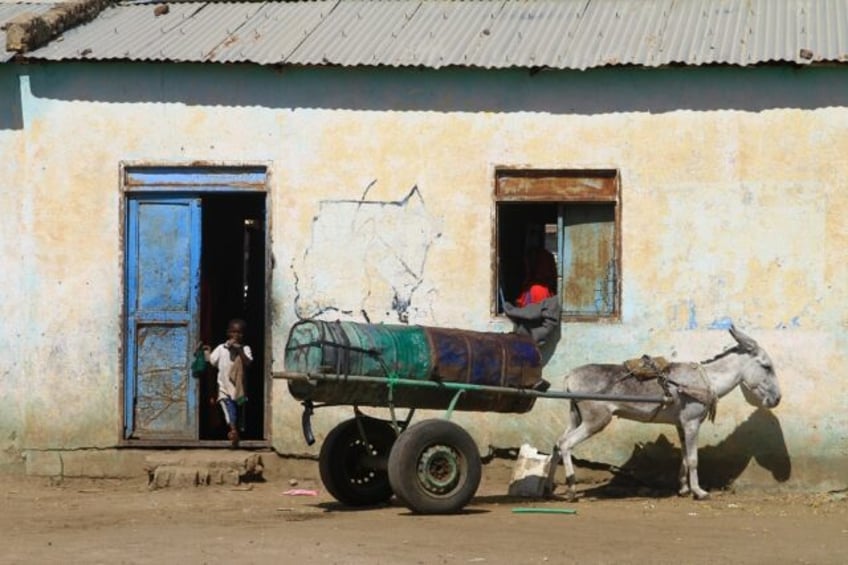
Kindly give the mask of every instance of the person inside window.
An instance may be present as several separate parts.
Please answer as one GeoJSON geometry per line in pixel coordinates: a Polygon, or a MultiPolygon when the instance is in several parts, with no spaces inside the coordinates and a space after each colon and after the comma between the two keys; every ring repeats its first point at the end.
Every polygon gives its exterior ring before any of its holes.
{"type": "Polygon", "coordinates": [[[521,290],[514,304],[507,302],[503,303],[504,312],[515,324],[514,333],[530,335],[539,346],[543,345],[559,326],[561,315],[561,302],[557,295],[557,272],[555,259],[551,253],[542,247],[531,247],[525,255],[525,275],[521,290]]]}
{"type": "Polygon", "coordinates": [[[525,275],[520,294],[516,300],[516,306],[523,307],[537,303],[556,295],[557,273],[555,259],[549,251],[541,247],[530,248],[525,256],[525,275]]]}

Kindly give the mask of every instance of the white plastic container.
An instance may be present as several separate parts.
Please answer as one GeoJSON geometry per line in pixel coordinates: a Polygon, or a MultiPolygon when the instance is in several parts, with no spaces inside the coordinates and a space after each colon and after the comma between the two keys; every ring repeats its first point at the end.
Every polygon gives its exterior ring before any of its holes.
{"type": "Polygon", "coordinates": [[[555,469],[551,469],[552,456],[541,453],[535,448],[527,444],[522,444],[513,469],[512,476],[508,491],[509,496],[536,498],[545,498],[550,497],[553,491],[553,478],[555,469]]]}

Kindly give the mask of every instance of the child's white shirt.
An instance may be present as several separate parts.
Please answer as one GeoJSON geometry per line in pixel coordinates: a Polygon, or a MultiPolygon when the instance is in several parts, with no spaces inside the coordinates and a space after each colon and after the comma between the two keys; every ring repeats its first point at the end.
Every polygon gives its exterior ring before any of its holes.
{"type": "MultiPolygon", "coordinates": [[[[227,399],[235,400],[235,385],[229,378],[230,372],[234,362],[230,357],[229,351],[225,343],[217,346],[210,355],[209,362],[218,369],[217,381],[218,385],[218,400],[227,399]]],[[[242,349],[246,358],[251,361],[253,360],[251,349],[248,345],[243,345],[242,349]]]]}

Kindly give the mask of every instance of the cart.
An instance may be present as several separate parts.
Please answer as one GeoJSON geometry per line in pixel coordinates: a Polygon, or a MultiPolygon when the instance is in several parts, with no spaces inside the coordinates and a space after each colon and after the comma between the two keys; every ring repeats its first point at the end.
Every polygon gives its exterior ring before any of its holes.
{"type": "Polygon", "coordinates": [[[294,325],[286,347],[286,371],[274,375],[287,380],[291,394],[303,404],[302,428],[307,444],[315,443],[310,419],[315,409],[328,406],[353,406],[353,417],[339,424],[326,435],[319,453],[319,475],[329,494],[347,506],[371,506],[387,502],[393,495],[413,512],[423,514],[447,514],[461,511],[475,495],[481,479],[482,463],[476,443],[467,431],[450,419],[455,410],[509,413],[528,413],[537,399],[619,400],[662,403],[664,398],[576,394],[541,390],[541,356],[533,340],[523,336],[437,328],[308,321],[294,325]],[[416,409],[445,410],[444,416],[411,423],[416,409]],[[362,412],[361,407],[388,408],[389,419],[374,418],[362,412]],[[404,418],[398,418],[397,409],[408,409],[404,418]]]}

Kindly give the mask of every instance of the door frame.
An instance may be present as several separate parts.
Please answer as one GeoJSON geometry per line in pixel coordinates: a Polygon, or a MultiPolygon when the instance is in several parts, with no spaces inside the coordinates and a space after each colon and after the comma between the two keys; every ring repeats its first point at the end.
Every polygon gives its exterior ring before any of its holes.
{"type": "Polygon", "coordinates": [[[126,378],[128,358],[127,343],[127,317],[128,313],[127,294],[127,226],[128,200],[133,196],[143,194],[177,196],[188,196],[215,193],[240,194],[264,194],[264,230],[265,246],[264,269],[265,274],[263,303],[265,324],[263,329],[264,347],[260,354],[264,356],[263,371],[263,439],[239,442],[242,447],[268,447],[271,442],[272,404],[271,353],[271,290],[272,286],[271,209],[270,179],[272,163],[265,161],[241,162],[180,162],[120,161],[119,166],[120,219],[121,295],[119,357],[121,364],[121,375],[117,400],[120,417],[117,425],[118,445],[132,447],[221,447],[230,443],[216,440],[174,440],[134,439],[125,437],[126,409],[128,391],[126,378]]]}

